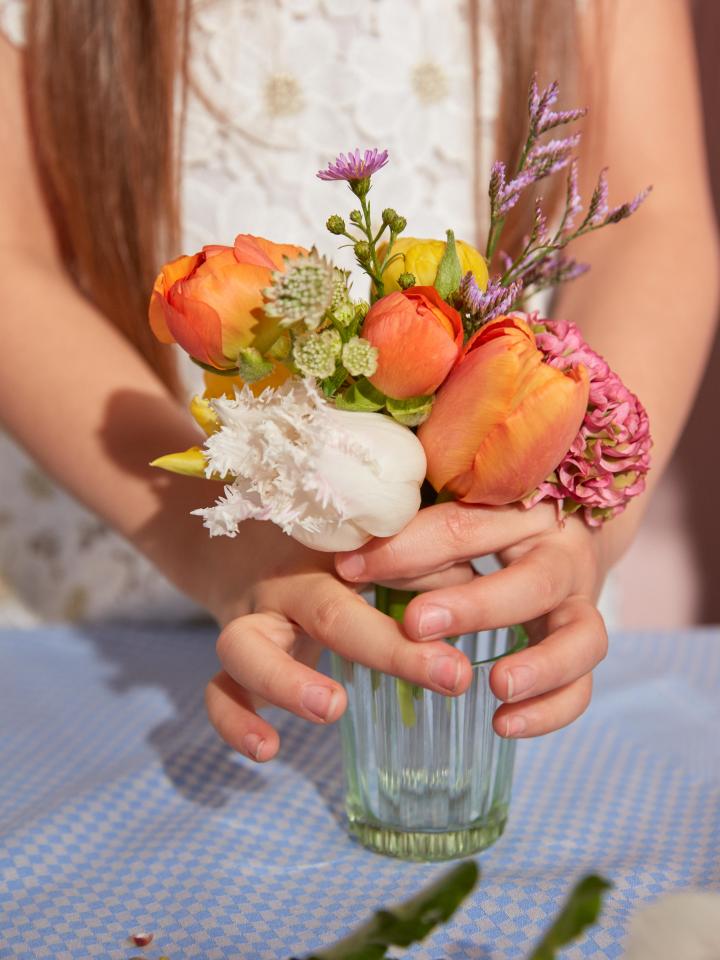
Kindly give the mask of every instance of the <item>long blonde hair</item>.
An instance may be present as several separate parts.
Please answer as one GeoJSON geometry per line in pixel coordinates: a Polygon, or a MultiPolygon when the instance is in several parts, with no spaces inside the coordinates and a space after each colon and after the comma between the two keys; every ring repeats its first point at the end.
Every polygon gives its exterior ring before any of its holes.
{"type": "MultiPolygon", "coordinates": [[[[29,0],[27,15],[28,43],[25,61],[27,102],[39,171],[65,265],[79,287],[173,387],[176,382],[171,352],[152,337],[146,319],[146,305],[153,280],[161,262],[179,253],[179,167],[184,96],[187,83],[189,0],[29,0]]],[[[496,140],[498,156],[511,160],[519,154],[525,134],[526,100],[530,77],[537,70],[542,81],[559,78],[567,99],[577,79],[575,0],[470,0],[470,19],[476,72],[481,72],[480,30],[494,29],[500,54],[501,99],[496,140]]],[[[509,227],[510,245],[525,230],[529,213],[527,203],[515,211],[509,227]]],[[[476,153],[480,151],[480,135],[476,133],[476,153]]]]}

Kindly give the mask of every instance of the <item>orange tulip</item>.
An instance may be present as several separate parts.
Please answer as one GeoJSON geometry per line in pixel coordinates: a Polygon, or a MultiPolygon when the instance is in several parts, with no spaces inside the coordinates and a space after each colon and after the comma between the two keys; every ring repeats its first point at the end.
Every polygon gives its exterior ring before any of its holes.
{"type": "Polygon", "coordinates": [[[500,506],[524,498],[552,473],[569,449],[581,426],[588,405],[589,379],[583,365],[565,374],[545,363],[527,323],[516,315],[497,319],[485,325],[467,344],[462,358],[439,391],[429,419],[420,427],[418,434],[426,453],[429,479],[436,491],[446,490],[465,502],[500,506]]]}
{"type": "Polygon", "coordinates": [[[238,351],[252,345],[262,351],[273,343],[279,332],[277,321],[264,316],[262,290],[270,284],[272,271],[285,269],[284,257],[293,258],[306,251],[293,245],[276,244],[259,237],[239,234],[233,247],[216,245],[204,247],[200,253],[190,256],[182,256],[164,266],[155,281],[149,312],[151,328],[158,339],[166,343],[176,342],[197,361],[217,369],[230,369],[236,366],[238,351]]]}
{"type": "Polygon", "coordinates": [[[463,337],[462,321],[459,314],[441,299],[434,287],[415,286],[405,291],[393,292],[377,301],[370,309],[362,327],[362,337],[379,349],[376,374],[369,378],[373,386],[388,396],[399,400],[432,394],[445,379],[460,355],[463,337]]]}

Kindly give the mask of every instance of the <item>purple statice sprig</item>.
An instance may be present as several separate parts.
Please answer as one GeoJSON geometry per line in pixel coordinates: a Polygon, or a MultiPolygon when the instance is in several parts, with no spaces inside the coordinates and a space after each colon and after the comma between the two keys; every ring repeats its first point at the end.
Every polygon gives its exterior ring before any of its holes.
{"type": "Polygon", "coordinates": [[[538,88],[537,77],[533,75],[528,98],[528,134],[515,171],[510,175],[505,163],[498,161],[492,167],[489,186],[490,208],[490,224],[486,249],[486,256],[489,261],[497,250],[506,217],[517,203],[525,190],[542,180],[563,170],[573,162],[573,152],[580,143],[580,133],[539,143],[539,138],[551,129],[575,122],[585,116],[587,110],[583,108],[565,111],[555,111],[551,109],[559,96],[559,85],[555,81],[542,91],[538,88]]]}
{"type": "Polygon", "coordinates": [[[352,245],[358,265],[370,278],[372,285],[371,300],[375,300],[384,295],[383,275],[386,269],[399,255],[393,255],[393,246],[397,236],[406,228],[407,220],[389,207],[382,211],[382,221],[379,229],[374,229],[368,196],[371,186],[371,177],[385,166],[389,160],[388,150],[375,148],[362,151],[357,148],[346,154],[342,153],[323,170],[317,172],[316,176],[323,181],[344,181],[358,200],[361,208],[352,210],[349,216],[351,226],[347,225],[343,217],[335,214],[330,216],[326,222],[326,227],[332,235],[346,237],[352,245]],[[389,229],[389,237],[382,257],[378,252],[378,244],[389,229]]]}
{"type": "Polygon", "coordinates": [[[463,276],[456,296],[455,303],[461,313],[467,339],[482,325],[497,317],[508,313],[520,299],[523,291],[523,283],[519,280],[503,287],[498,278],[490,279],[485,291],[479,287],[472,272],[468,272],[463,276]]]}
{"type": "Polygon", "coordinates": [[[528,98],[528,109],[531,131],[538,136],[558,126],[575,122],[587,115],[587,108],[580,108],[564,111],[554,111],[550,108],[555,104],[559,95],[559,85],[556,80],[540,93],[537,81],[537,75],[533,75],[528,98]]]}
{"type": "Polygon", "coordinates": [[[527,138],[515,171],[509,176],[506,164],[498,162],[493,165],[489,182],[490,218],[486,255],[489,261],[498,250],[506,217],[527,189],[564,169],[568,170],[564,210],[554,234],[550,233],[540,200],[536,200],[533,225],[521,252],[514,258],[499,251],[503,272],[498,282],[500,286],[508,288],[521,281],[523,299],[533,293],[578,277],[589,268],[561,253],[568,244],[586,234],[626,219],[634,213],[650,192],[649,186],[629,202],[610,208],[607,168],[601,171],[584,216],[579,186],[579,165],[574,153],[580,142],[580,133],[539,143],[539,137],[551,129],[577,121],[587,114],[585,108],[562,111],[552,110],[560,92],[556,81],[541,91],[533,76],[528,97],[529,126],[527,138]]]}
{"type": "Polygon", "coordinates": [[[565,208],[558,227],[551,237],[538,230],[538,217],[545,223],[540,203],[536,203],[535,224],[523,250],[514,260],[504,256],[504,272],[500,281],[505,287],[519,280],[523,282],[525,296],[576,278],[587,272],[590,267],[566,256],[562,252],[569,244],[585,235],[626,219],[633,215],[652,190],[649,186],[629,201],[614,207],[609,207],[607,169],[601,171],[586,212],[579,225],[574,226],[582,212],[582,203],[577,188],[577,161],[572,164],[568,177],[565,208]]]}

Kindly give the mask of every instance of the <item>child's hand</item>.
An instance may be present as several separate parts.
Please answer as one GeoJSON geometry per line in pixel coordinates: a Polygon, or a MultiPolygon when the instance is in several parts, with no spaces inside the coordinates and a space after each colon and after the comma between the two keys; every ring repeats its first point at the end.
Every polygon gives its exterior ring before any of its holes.
{"type": "Polygon", "coordinates": [[[522,623],[526,623],[533,645],[496,663],[491,672],[491,687],[498,698],[506,702],[495,713],[494,728],[501,736],[526,737],[547,733],[574,721],[591,701],[592,670],[607,654],[607,633],[595,603],[604,574],[602,556],[602,531],[591,531],[578,517],[570,517],[560,528],[553,505],[540,504],[528,512],[517,507],[487,508],[448,503],[421,510],[412,522],[394,538],[372,541],[359,551],[338,555],[336,567],[341,576],[349,581],[389,583],[406,589],[431,589],[410,603],[403,622],[407,635],[417,641],[437,643],[437,638],[522,623]],[[439,569],[459,576],[466,571],[468,559],[496,553],[506,569],[453,586],[428,588],[428,574],[439,569]]]}
{"type": "MultiPolygon", "coordinates": [[[[274,704],[318,724],[336,721],[346,707],[346,695],[341,685],[312,668],[324,646],[367,666],[446,694],[461,694],[471,682],[471,667],[466,657],[440,639],[419,645],[406,637],[397,623],[365,602],[352,587],[339,581],[334,572],[332,555],[317,553],[301,546],[268,523],[244,523],[242,541],[210,542],[208,550],[228,555],[228,545],[235,555],[234,566],[222,565],[223,570],[231,569],[233,577],[218,577],[217,596],[208,604],[224,626],[216,646],[223,669],[207,686],[206,703],[211,722],[230,746],[261,762],[272,758],[280,748],[276,730],[255,712],[263,704],[274,704]],[[253,583],[238,606],[237,583],[253,583]]],[[[466,583],[471,574],[467,566],[425,580],[432,586],[466,583]]]]}

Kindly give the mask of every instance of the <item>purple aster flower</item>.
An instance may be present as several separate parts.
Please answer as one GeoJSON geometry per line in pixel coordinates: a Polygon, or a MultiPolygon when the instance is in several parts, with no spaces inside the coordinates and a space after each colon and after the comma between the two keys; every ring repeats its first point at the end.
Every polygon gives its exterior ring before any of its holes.
{"type": "Polygon", "coordinates": [[[387,150],[380,151],[376,149],[366,149],[363,156],[357,147],[354,152],[350,152],[346,155],[342,153],[337,157],[334,163],[329,164],[326,170],[319,171],[316,175],[319,179],[326,181],[338,180],[353,181],[367,179],[383,167],[388,162],[389,156],[387,150]]]}

